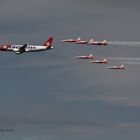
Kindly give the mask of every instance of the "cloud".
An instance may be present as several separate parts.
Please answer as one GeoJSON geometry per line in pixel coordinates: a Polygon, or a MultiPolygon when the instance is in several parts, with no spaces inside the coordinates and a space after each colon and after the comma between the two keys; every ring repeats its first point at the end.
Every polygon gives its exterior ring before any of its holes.
{"type": "Polygon", "coordinates": [[[84,102],[91,101],[102,101],[110,104],[119,105],[127,106],[132,107],[140,107],[140,96],[135,94],[134,96],[134,94],[130,95],[131,94],[127,95],[123,95],[125,94],[119,95],[118,95],[116,91],[115,94],[111,95],[111,93],[102,95],[98,94],[100,95],[95,94],[94,96],[94,93],[89,95],[90,94],[86,95],[62,95],[64,96],[60,97],[60,100],[69,101],[80,101],[84,102]]]}
{"type": "Polygon", "coordinates": [[[85,126],[87,125],[80,126],[76,126],[68,125],[64,126],[60,125],[56,127],[40,125],[28,126],[29,127],[25,126],[19,129],[18,132],[20,133],[16,133],[16,138],[20,138],[22,140],[34,140],[43,139],[41,140],[56,138],[67,139],[65,138],[72,139],[70,138],[79,139],[86,139],[84,138],[91,139],[95,138],[100,139],[108,139],[108,138],[112,139],[113,137],[117,137],[115,140],[119,137],[127,138],[131,137],[140,136],[139,131],[139,124],[126,122],[126,123],[113,124],[113,125],[108,126],[104,127],[96,126],[85,126]],[[24,131],[24,130],[28,131],[28,135],[25,135],[25,131],[23,137],[21,138],[22,131],[24,131]]]}
{"type": "MultiPolygon", "coordinates": [[[[99,78],[100,84],[99,82],[98,84],[96,80],[96,84],[94,82],[90,81],[83,87],[88,89],[86,90],[82,89],[82,91],[80,92],[68,94],[65,94],[59,97],[60,100],[67,101],[78,101],[82,102],[93,101],[100,101],[114,105],[119,105],[131,107],[140,107],[140,101],[139,88],[138,84],[136,83],[133,84],[133,82],[137,76],[136,77],[132,76],[132,78],[128,77],[132,80],[127,82],[126,83],[127,78],[121,76],[125,73],[120,74],[122,75],[114,74],[117,72],[113,72],[112,74],[111,72],[110,78],[107,78],[104,73],[103,75],[105,75],[97,78],[105,77],[102,79],[102,83],[99,78]],[[118,78],[115,76],[119,76],[118,78]]],[[[128,75],[132,72],[130,71],[126,74],[128,75]]],[[[132,69],[131,69],[132,71],[134,70],[132,69]]]]}
{"type": "Polygon", "coordinates": [[[121,123],[116,126],[120,127],[122,129],[132,129],[139,130],[140,132],[140,123],[133,123],[128,122],[124,123],[121,123]]]}

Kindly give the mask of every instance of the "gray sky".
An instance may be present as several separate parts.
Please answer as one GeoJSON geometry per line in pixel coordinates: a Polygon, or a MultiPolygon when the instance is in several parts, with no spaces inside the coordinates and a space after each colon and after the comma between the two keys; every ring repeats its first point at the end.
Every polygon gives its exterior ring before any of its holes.
{"type": "Polygon", "coordinates": [[[139,41],[140,31],[139,33],[140,17],[139,1],[116,1],[108,0],[104,1],[98,0],[79,0],[75,1],[61,0],[42,0],[38,1],[28,0],[23,1],[19,0],[0,0],[0,34],[1,44],[7,43],[22,44],[26,43],[37,44],[41,44],[50,36],[54,36],[54,49],[47,52],[29,53],[25,53],[21,55],[16,55],[13,53],[0,52],[0,57],[0,117],[0,128],[13,128],[15,131],[0,134],[1,140],[59,140],[57,139],[66,140],[89,140],[93,139],[98,140],[116,140],[120,139],[135,140],[140,137],[140,89],[139,85],[140,59],[139,53],[140,47],[120,46],[111,45],[107,47],[101,48],[96,47],[63,43],[59,40],[70,38],[76,38],[80,35],[83,40],[88,40],[92,38],[97,40],[124,41],[139,41]],[[74,60],[73,57],[77,55],[87,55],[93,53],[97,58],[102,58],[106,57],[111,58],[108,65],[126,64],[127,70],[123,71],[111,71],[105,68],[105,65],[90,65],[88,61],[74,60]]]}

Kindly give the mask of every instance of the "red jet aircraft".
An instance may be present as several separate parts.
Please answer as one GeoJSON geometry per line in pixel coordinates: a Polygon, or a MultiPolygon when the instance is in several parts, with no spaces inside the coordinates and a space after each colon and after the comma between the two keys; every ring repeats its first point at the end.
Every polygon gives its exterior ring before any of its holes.
{"type": "Polygon", "coordinates": [[[76,39],[70,39],[62,40],[63,42],[74,43],[80,41],[82,39],[79,37],[76,39]]]}
{"type": "Polygon", "coordinates": [[[107,59],[104,59],[100,60],[90,61],[90,63],[94,63],[101,64],[107,64],[107,59]]]}
{"type": "Polygon", "coordinates": [[[125,69],[124,65],[119,65],[121,66],[112,66],[106,67],[109,69],[120,70],[125,69]]]}
{"type": "Polygon", "coordinates": [[[77,56],[73,58],[80,59],[94,59],[94,56],[91,54],[87,56],[77,56]]]}

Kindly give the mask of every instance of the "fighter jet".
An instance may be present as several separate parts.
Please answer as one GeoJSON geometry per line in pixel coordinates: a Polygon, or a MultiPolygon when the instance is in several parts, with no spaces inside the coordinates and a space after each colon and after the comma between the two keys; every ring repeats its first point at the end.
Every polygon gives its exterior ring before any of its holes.
{"type": "Polygon", "coordinates": [[[107,59],[104,59],[100,60],[96,60],[90,61],[90,63],[94,63],[101,64],[107,64],[107,59]]]}
{"type": "Polygon", "coordinates": [[[125,69],[124,65],[119,65],[121,66],[112,66],[106,67],[109,69],[120,70],[125,69]]]}
{"type": "Polygon", "coordinates": [[[62,42],[74,43],[80,41],[82,39],[79,37],[76,39],[70,39],[62,40],[62,42]]]}
{"type": "Polygon", "coordinates": [[[73,58],[80,59],[94,59],[94,56],[91,54],[87,56],[83,55],[84,56],[77,56],[73,58]]]}
{"type": "Polygon", "coordinates": [[[92,39],[87,43],[85,44],[90,45],[98,45],[103,46],[108,45],[107,41],[106,40],[102,41],[95,41],[92,39]]]}

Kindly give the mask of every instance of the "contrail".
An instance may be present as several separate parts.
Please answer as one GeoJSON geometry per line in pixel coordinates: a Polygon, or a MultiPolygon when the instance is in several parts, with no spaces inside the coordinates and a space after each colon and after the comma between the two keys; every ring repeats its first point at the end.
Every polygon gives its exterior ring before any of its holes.
{"type": "Polygon", "coordinates": [[[136,47],[140,47],[140,42],[126,41],[108,41],[108,44],[111,45],[118,45],[127,46],[136,47]]]}
{"type": "Polygon", "coordinates": [[[140,65],[140,62],[138,62],[128,61],[129,62],[126,61],[121,62],[124,64],[131,65],[140,65]]]}
{"type": "MultiPolygon", "coordinates": [[[[121,64],[132,65],[140,65],[140,57],[106,57],[107,60],[115,61],[119,61],[121,64]]],[[[102,57],[100,58],[105,58],[103,57],[102,57]]]]}
{"type": "Polygon", "coordinates": [[[106,59],[111,60],[124,61],[140,61],[140,57],[106,57],[106,59]]]}

